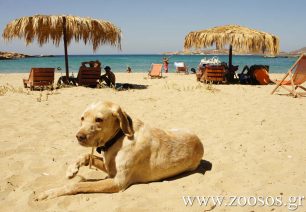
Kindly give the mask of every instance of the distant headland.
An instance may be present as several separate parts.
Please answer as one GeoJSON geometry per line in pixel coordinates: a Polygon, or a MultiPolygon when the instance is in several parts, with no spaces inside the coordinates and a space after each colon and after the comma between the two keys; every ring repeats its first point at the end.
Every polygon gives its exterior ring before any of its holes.
{"type": "MultiPolygon", "coordinates": [[[[210,50],[203,50],[185,51],[186,50],[180,51],[164,52],[161,54],[168,55],[228,55],[229,50],[225,49],[216,50],[218,49],[212,49],[210,50]]],[[[277,55],[266,55],[266,57],[295,57],[299,55],[305,53],[306,55],[306,47],[303,47],[303,48],[296,50],[288,52],[284,52],[284,51],[281,52],[277,55]]],[[[265,56],[264,54],[260,54],[246,53],[237,52],[233,50],[233,54],[236,55],[258,55],[265,56]]]]}
{"type": "Polygon", "coordinates": [[[20,53],[12,52],[4,52],[0,51],[0,60],[4,60],[17,59],[25,58],[36,57],[53,57],[53,55],[29,55],[20,53]]]}

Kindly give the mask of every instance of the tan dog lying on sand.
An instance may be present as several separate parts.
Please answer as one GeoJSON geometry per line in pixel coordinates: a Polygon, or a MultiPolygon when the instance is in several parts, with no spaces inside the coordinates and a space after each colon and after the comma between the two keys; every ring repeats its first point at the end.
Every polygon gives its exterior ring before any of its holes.
{"type": "MultiPolygon", "coordinates": [[[[187,131],[179,130],[174,130],[166,131],[148,126],[139,120],[133,120],[116,104],[109,102],[101,102],[91,105],[85,110],[81,118],[81,126],[76,136],[80,145],[87,147],[98,147],[102,152],[102,158],[95,156],[92,159],[92,165],[108,174],[109,178],[103,180],[92,182],[80,182],[62,187],[49,190],[42,194],[36,199],[40,200],[65,195],[71,195],[79,193],[87,193],[102,192],[107,193],[118,192],[125,189],[129,186],[136,183],[144,183],[164,179],[182,173],[182,172],[195,170],[198,166],[203,156],[204,150],[202,143],[196,135],[187,131]]],[[[72,178],[77,174],[80,167],[89,165],[90,157],[90,153],[81,158],[74,164],[68,168],[67,177],[72,178]]]]}

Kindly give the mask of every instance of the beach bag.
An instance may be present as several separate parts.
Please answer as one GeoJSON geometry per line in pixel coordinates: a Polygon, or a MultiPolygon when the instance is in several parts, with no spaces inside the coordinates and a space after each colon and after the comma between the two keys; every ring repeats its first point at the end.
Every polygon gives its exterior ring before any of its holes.
{"type": "Polygon", "coordinates": [[[250,67],[250,74],[249,72],[251,79],[251,83],[253,84],[266,85],[270,83],[271,81],[269,77],[269,66],[265,65],[254,65],[250,67]]]}
{"type": "Polygon", "coordinates": [[[185,67],[185,66],[184,62],[174,62],[174,66],[177,68],[181,67],[181,68],[185,67]]]}
{"type": "Polygon", "coordinates": [[[269,79],[269,75],[266,69],[260,68],[262,69],[256,69],[254,72],[254,76],[255,78],[258,83],[258,84],[262,85],[266,85],[270,83],[271,80],[269,79]]]}
{"type": "Polygon", "coordinates": [[[251,84],[252,81],[251,78],[249,71],[246,73],[245,72],[246,69],[245,69],[241,72],[243,73],[238,74],[240,84],[251,84]]]}
{"type": "Polygon", "coordinates": [[[239,78],[240,85],[241,84],[250,84],[251,83],[251,79],[250,75],[246,74],[238,74],[239,78]]]}

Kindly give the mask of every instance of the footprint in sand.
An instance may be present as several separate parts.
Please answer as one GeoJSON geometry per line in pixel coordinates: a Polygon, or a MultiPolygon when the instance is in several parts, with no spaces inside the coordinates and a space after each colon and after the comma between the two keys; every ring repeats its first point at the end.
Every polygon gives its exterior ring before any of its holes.
{"type": "Polygon", "coordinates": [[[10,194],[8,193],[14,192],[21,187],[24,183],[24,178],[20,175],[11,175],[11,176],[7,178],[4,180],[4,184],[1,185],[0,199],[3,200],[10,194]]]}
{"type": "Polygon", "coordinates": [[[8,166],[10,167],[8,167],[10,171],[15,172],[16,172],[16,170],[20,171],[24,166],[24,162],[20,161],[17,161],[13,162],[13,163],[8,166]]]}

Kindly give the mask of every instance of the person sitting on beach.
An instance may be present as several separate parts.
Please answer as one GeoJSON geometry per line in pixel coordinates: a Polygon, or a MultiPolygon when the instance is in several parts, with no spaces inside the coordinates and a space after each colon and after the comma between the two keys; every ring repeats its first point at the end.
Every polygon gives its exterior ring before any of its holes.
{"type": "Polygon", "coordinates": [[[104,69],[106,73],[100,77],[100,82],[105,82],[108,87],[115,87],[115,79],[116,81],[115,74],[110,70],[112,69],[108,66],[107,65],[104,69]]]}
{"type": "Polygon", "coordinates": [[[127,73],[131,73],[132,71],[130,67],[128,66],[126,71],[127,73]]]}

